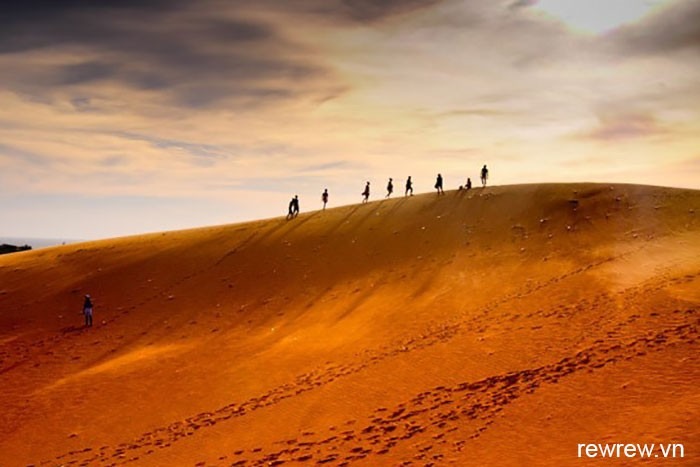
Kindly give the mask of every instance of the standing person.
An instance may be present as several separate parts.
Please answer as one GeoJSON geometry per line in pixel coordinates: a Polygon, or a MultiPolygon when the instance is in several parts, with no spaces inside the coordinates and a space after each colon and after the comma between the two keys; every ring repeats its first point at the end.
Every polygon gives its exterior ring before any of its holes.
{"type": "Polygon", "coordinates": [[[411,176],[408,176],[405,187],[405,196],[408,196],[409,191],[410,191],[410,195],[413,196],[413,185],[412,181],[411,176]]]}
{"type": "Polygon", "coordinates": [[[361,193],[363,197],[363,201],[362,202],[363,204],[368,202],[368,199],[370,195],[370,183],[371,182],[367,181],[363,192],[361,193]]]}
{"type": "Polygon", "coordinates": [[[298,195],[295,195],[292,201],[293,204],[292,209],[293,213],[293,217],[297,217],[299,213],[300,209],[299,206],[299,202],[298,195]]]}
{"type": "Polygon", "coordinates": [[[387,194],[385,198],[389,198],[393,192],[393,179],[391,178],[390,177],[387,186],[387,194]]]}
{"type": "Polygon", "coordinates": [[[481,170],[481,178],[482,186],[485,187],[487,182],[488,176],[488,169],[486,165],[485,164],[481,170]]]}
{"type": "Polygon", "coordinates": [[[327,209],[326,208],[326,205],[328,201],[329,195],[327,187],[322,194],[323,210],[327,209]]]}
{"type": "Polygon", "coordinates": [[[468,178],[467,181],[466,185],[466,189],[469,190],[472,188],[472,183],[470,178],[468,178]]]}
{"type": "Polygon", "coordinates": [[[83,306],[83,312],[85,319],[85,327],[92,327],[93,321],[93,306],[90,295],[86,293],[83,306]]]}
{"type": "Polygon", "coordinates": [[[437,190],[437,195],[444,194],[443,185],[443,179],[440,173],[439,175],[438,173],[436,182],[435,187],[437,190]]]}

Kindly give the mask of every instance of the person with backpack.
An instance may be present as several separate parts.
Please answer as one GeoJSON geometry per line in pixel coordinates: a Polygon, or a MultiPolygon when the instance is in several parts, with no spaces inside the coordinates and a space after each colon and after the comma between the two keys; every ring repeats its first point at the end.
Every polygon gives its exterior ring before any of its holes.
{"type": "Polygon", "coordinates": [[[391,178],[390,177],[387,186],[387,194],[385,197],[385,198],[389,198],[393,192],[393,179],[391,178]]]}

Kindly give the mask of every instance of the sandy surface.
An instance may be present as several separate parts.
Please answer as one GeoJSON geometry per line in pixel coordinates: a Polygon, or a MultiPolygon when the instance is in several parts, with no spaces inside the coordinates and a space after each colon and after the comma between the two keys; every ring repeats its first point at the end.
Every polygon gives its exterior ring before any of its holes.
{"type": "Polygon", "coordinates": [[[0,257],[0,460],[2,466],[41,465],[448,465],[545,466],[580,465],[700,465],[700,192],[667,188],[578,184],[508,186],[394,199],[258,222],[69,245],[0,257]],[[578,443],[683,443],[684,459],[577,458],[578,443]],[[82,328],[82,297],[89,292],[95,300],[95,327],[82,328]]]}

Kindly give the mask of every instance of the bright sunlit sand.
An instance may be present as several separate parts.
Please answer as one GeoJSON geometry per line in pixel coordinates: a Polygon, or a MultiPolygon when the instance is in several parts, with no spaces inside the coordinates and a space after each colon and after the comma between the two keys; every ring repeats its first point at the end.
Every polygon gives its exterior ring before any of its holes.
{"type": "Polygon", "coordinates": [[[269,220],[63,246],[0,256],[0,464],[4,466],[47,465],[241,466],[266,465],[488,465],[499,466],[628,465],[629,459],[578,458],[578,443],[682,443],[686,457],[658,460],[665,465],[696,465],[700,443],[699,354],[700,286],[700,191],[619,184],[547,184],[489,187],[373,202],[269,220]],[[94,327],[84,329],[80,309],[84,293],[94,300],[94,327]]]}

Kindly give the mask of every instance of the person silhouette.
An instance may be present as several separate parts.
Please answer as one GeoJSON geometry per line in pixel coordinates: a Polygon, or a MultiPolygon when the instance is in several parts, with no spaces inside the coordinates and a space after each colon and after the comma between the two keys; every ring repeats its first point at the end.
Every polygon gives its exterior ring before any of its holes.
{"type": "Polygon", "coordinates": [[[294,217],[294,212],[295,198],[293,197],[290,201],[288,207],[288,213],[286,217],[288,219],[290,219],[294,217]]]}
{"type": "Polygon", "coordinates": [[[410,190],[410,195],[413,196],[413,183],[411,177],[412,176],[408,176],[405,187],[405,197],[406,195],[407,197],[410,190]]]}
{"type": "Polygon", "coordinates": [[[84,298],[83,308],[83,312],[85,319],[85,327],[92,327],[93,321],[93,306],[90,295],[86,294],[84,298]]]}
{"type": "Polygon", "coordinates": [[[472,183],[470,178],[468,178],[466,184],[466,189],[469,190],[472,188],[472,183]]]}
{"type": "Polygon", "coordinates": [[[298,197],[296,194],[290,201],[288,210],[287,219],[289,219],[293,218],[297,216],[299,212],[299,202],[298,197]]]}
{"type": "Polygon", "coordinates": [[[368,202],[368,199],[370,195],[370,183],[371,182],[367,181],[363,192],[361,193],[363,197],[363,201],[362,202],[363,204],[368,202]]]}
{"type": "Polygon", "coordinates": [[[327,187],[322,194],[323,210],[327,209],[326,208],[326,205],[328,201],[329,195],[327,187]]]}
{"type": "Polygon", "coordinates": [[[299,206],[299,202],[298,195],[295,195],[292,201],[293,203],[293,217],[297,217],[299,213],[300,209],[299,206]]]}
{"type": "Polygon", "coordinates": [[[393,192],[393,179],[391,178],[390,177],[387,186],[387,194],[385,197],[385,198],[389,198],[393,192]]]}
{"type": "Polygon", "coordinates": [[[481,170],[481,178],[482,186],[484,187],[486,186],[489,173],[488,169],[486,165],[485,164],[481,170]]]}
{"type": "Polygon", "coordinates": [[[438,173],[437,178],[435,185],[436,190],[437,188],[437,195],[444,194],[443,187],[443,179],[440,173],[439,175],[438,173]]]}

